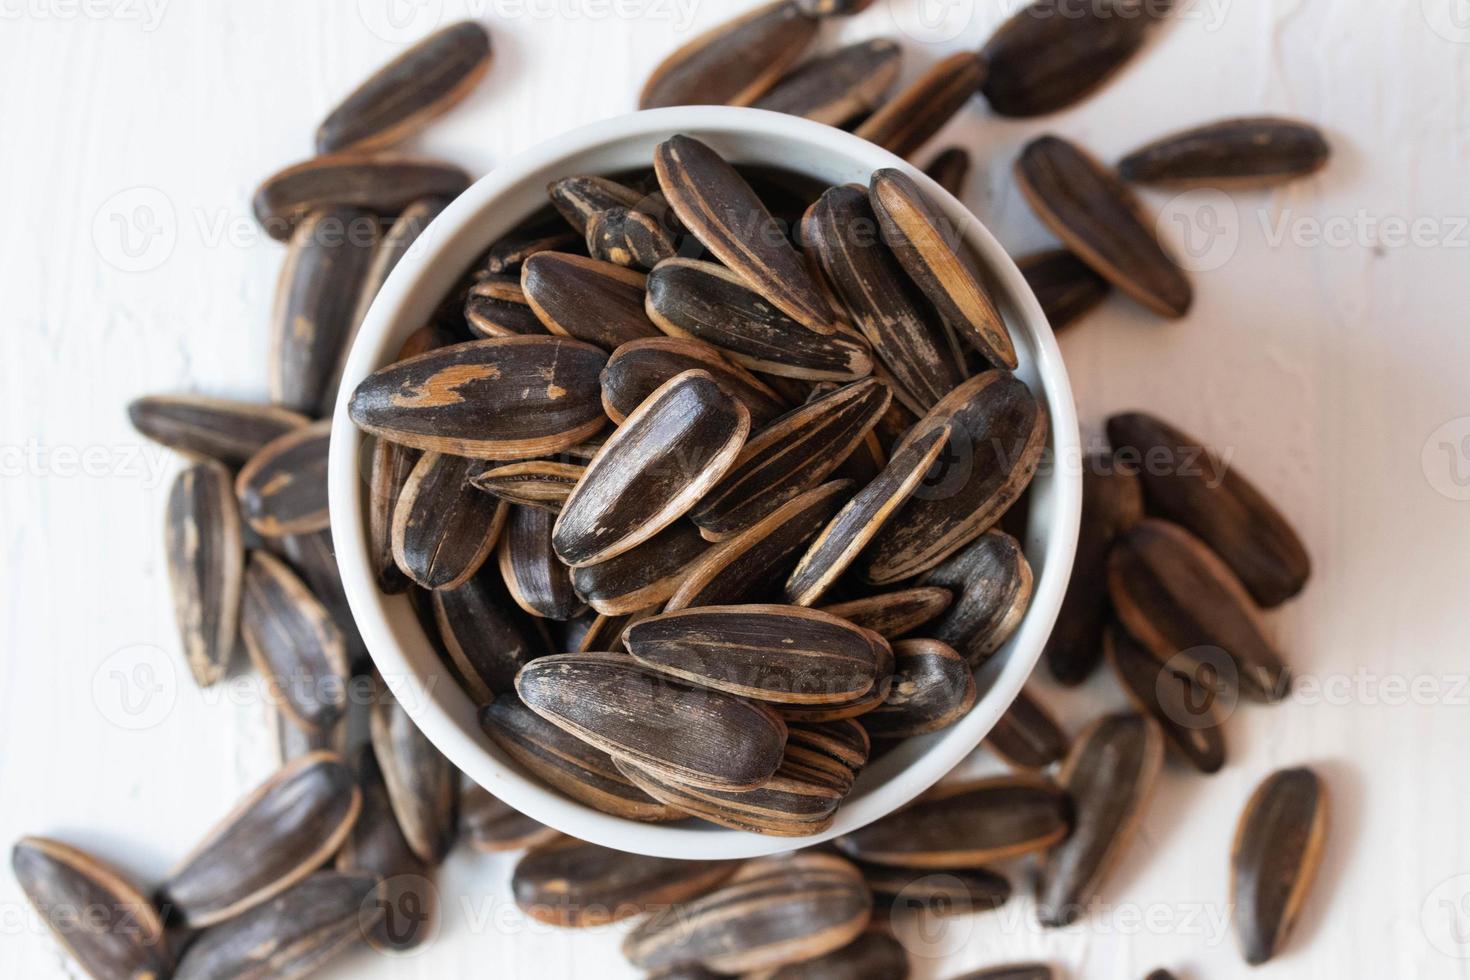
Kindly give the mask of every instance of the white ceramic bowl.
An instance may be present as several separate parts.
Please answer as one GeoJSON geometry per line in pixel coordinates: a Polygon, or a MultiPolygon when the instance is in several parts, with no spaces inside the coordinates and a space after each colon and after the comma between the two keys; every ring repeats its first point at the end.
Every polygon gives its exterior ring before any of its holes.
{"type": "Polygon", "coordinates": [[[939,780],[976,747],[1016,696],[1040,656],[1063,597],[1075,548],[1080,512],[1080,479],[1076,465],[1045,465],[1033,483],[1026,553],[1036,575],[1032,605],[1016,633],[977,676],[981,696],[969,714],[947,730],[904,743],[866,768],[827,832],[798,840],[740,832],[693,820],[672,824],[645,824],[609,816],[564,797],[515,765],[481,732],[475,706],[439,661],[405,597],[380,594],[371,571],[365,520],[364,438],[347,416],[350,393],[365,376],[391,361],[406,336],[420,326],[482,250],[546,201],[545,186],[554,178],[650,166],[655,146],[677,132],[697,137],[734,162],[776,165],[831,183],[862,182],[876,169],[895,166],[911,174],[939,202],[983,261],[1019,353],[1019,375],[1043,401],[1050,416],[1052,461],[1076,461],[1080,442],[1070,387],[1053,334],[1020,272],[994,238],[960,203],[904,161],[844,131],[785,115],[744,108],[682,107],[635,113],[575,130],[511,159],[477,182],[446,209],[389,277],[351,348],[334,417],[330,464],[330,501],[336,550],[348,599],[362,635],[380,672],[428,738],[469,777],[521,812],[568,835],[625,851],[688,859],[742,858],[790,850],[852,831],[889,813],[939,780]]]}

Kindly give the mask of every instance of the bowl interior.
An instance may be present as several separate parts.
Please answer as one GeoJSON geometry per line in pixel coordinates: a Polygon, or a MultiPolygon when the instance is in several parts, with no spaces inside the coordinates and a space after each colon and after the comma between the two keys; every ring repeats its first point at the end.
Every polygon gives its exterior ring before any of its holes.
{"type": "Polygon", "coordinates": [[[368,374],[391,361],[406,337],[424,322],[485,248],[546,203],[546,183],[572,174],[607,174],[650,166],[655,146],[677,132],[697,137],[734,162],[782,167],[830,184],[867,181],[874,169],[895,166],[914,176],[943,207],[980,259],[1019,352],[1018,376],[1038,395],[1050,416],[1050,461],[1071,461],[1079,453],[1077,426],[1070,391],[1053,335],[1019,271],[984,227],[962,205],[902,160],[845,132],[797,118],[751,109],[692,107],[641,112],[574,131],[517,157],[475,184],[439,217],[398,265],[376,300],[349,353],[334,421],[330,468],[334,539],[348,599],[378,670],[426,735],[468,776],[518,810],[565,833],[622,850],[679,858],[736,858],[779,852],[829,839],[886,815],[937,781],[974,748],[1013,700],[1038,659],[1061,602],[1075,547],[1080,506],[1080,478],[1076,467],[1044,464],[1032,484],[1026,553],[1034,572],[1033,602],[1021,626],[976,676],[980,697],[966,717],[942,732],[909,740],[865,768],[828,832],[808,838],[776,838],[735,831],[693,820],[659,826],[608,816],[560,795],[510,761],[480,730],[474,705],[437,656],[406,597],[379,594],[371,568],[366,531],[368,441],[349,420],[346,407],[352,390],[368,374]]]}

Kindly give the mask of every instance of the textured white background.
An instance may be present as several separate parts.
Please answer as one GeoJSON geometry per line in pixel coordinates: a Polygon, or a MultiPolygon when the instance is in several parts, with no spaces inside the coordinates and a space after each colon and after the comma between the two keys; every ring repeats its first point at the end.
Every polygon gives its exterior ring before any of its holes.
{"type": "MultiPolygon", "coordinates": [[[[1114,906],[1069,931],[1040,933],[1021,900],[994,916],[955,920],[931,947],[909,930],[918,976],[944,977],[1009,958],[1050,958],[1073,977],[1134,978],[1161,964],[1200,980],[1245,975],[1223,925],[1229,833],[1248,790],[1273,767],[1309,761],[1326,775],[1336,807],[1323,877],[1289,954],[1257,975],[1330,979],[1470,976],[1470,834],[1466,834],[1467,583],[1470,579],[1470,262],[1469,5],[1447,0],[1180,0],[1183,10],[1112,85],[1083,107],[1041,122],[1000,122],[977,99],[934,145],[965,145],[978,161],[966,199],[1016,255],[1049,241],[1010,185],[1008,167],[1025,139],[1051,128],[1111,158],[1164,131],[1226,115],[1266,111],[1300,114],[1326,127],[1336,152],[1326,174],[1283,191],[1238,193],[1230,204],[1147,194],[1172,244],[1198,257],[1198,303],[1187,321],[1165,324],[1116,299],[1062,341],[1089,433],[1110,410],[1148,407],[1224,447],[1300,526],[1317,564],[1308,592],[1269,621],[1305,685],[1285,706],[1241,709],[1229,723],[1230,765],[1210,780],[1169,768],[1136,840],[1102,896],[1114,906]]],[[[0,841],[34,831],[78,842],[152,881],[270,768],[271,751],[258,698],[195,691],[179,661],[161,558],[161,510],[175,460],[132,435],[123,408],[138,393],[183,389],[256,398],[264,393],[267,313],[283,249],[256,233],[247,204],[259,178],[308,154],[315,122],[360,78],[433,26],[469,14],[491,25],[495,66],[471,100],[423,137],[420,147],[479,172],[565,128],[630,110],[646,71],[690,34],[750,5],[746,0],[417,0],[193,2],[166,0],[0,0],[0,338],[0,522],[5,566],[0,601],[0,841]]],[[[459,853],[442,872],[443,933],[424,953],[398,961],[357,954],[332,976],[624,976],[614,929],[578,936],[523,923],[505,897],[512,859],[459,853]]],[[[979,44],[1012,5],[995,0],[882,0],[861,17],[829,28],[829,39],[895,35],[909,48],[906,77],[942,54],[979,44]]],[[[61,978],[72,970],[29,916],[9,875],[0,875],[0,977],[61,978]]],[[[1119,695],[1108,678],[1075,695],[1036,685],[1073,731],[1119,695]]]]}

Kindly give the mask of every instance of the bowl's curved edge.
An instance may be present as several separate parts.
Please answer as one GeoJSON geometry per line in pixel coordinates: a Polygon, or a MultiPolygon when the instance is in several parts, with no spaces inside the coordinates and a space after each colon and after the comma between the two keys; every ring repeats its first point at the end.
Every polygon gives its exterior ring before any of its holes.
{"type": "Polygon", "coordinates": [[[332,514],[354,514],[354,519],[332,521],[333,540],[349,605],[379,672],[427,737],[462,771],[516,809],[571,836],[623,850],[683,859],[747,858],[821,843],[879,818],[933,785],[974,749],[1012,701],[1035,666],[1061,606],[1076,545],[1081,505],[1081,472],[1070,462],[1080,458],[1080,439],[1074,403],[1059,348],[1040,307],[1011,258],[976,217],[912,165],[848,133],[796,117],[750,109],[722,107],[680,107],[635,113],[576,129],[521,153],[472,185],[444,211],[388,278],[350,348],[334,413],[329,464],[329,495],[332,514]],[[1058,523],[1026,545],[1037,573],[1031,605],[1019,629],[979,677],[982,693],[974,709],[953,727],[930,738],[922,766],[911,765],[891,774],[883,787],[843,806],[829,831],[806,838],[779,838],[699,826],[642,824],[606,815],[571,801],[523,775],[485,736],[471,737],[465,729],[478,733],[469,699],[458,690],[458,719],[419,678],[387,620],[392,599],[407,607],[406,597],[381,597],[374,582],[363,515],[366,475],[360,469],[365,439],[349,419],[351,390],[390,356],[385,338],[416,294],[431,290],[422,271],[440,269],[427,279],[456,280],[461,270],[438,265],[472,230],[467,223],[499,195],[560,159],[609,141],[686,131],[737,135],[755,128],[766,136],[789,138],[873,162],[871,169],[895,166],[922,182],[977,249],[1031,342],[1035,371],[1050,417],[1053,472],[1049,497],[1032,501],[1032,526],[1040,515],[1058,523]]]}

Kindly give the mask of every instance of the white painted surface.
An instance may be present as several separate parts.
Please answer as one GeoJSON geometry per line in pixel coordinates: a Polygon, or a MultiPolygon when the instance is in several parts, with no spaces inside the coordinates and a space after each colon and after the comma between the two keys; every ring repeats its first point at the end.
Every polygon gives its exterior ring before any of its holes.
{"type": "MultiPolygon", "coordinates": [[[[1201,980],[1246,975],[1222,927],[1230,830],[1248,790],[1272,767],[1311,761],[1328,777],[1336,808],[1324,876],[1288,956],[1253,975],[1273,978],[1470,976],[1470,835],[1465,834],[1467,708],[1465,584],[1470,578],[1470,427],[1466,163],[1470,24],[1456,0],[1182,0],[1183,12],[1118,80],[1084,107],[1037,124],[990,120],[978,101],[938,141],[968,145],[980,161],[967,201],[1016,254],[1048,241],[1009,184],[1008,168],[1022,141],[1052,128],[1112,157],[1164,131],[1225,115],[1266,110],[1304,115],[1327,128],[1337,153],[1325,175],[1282,192],[1235,195],[1214,269],[1197,274],[1198,305],[1186,322],[1162,324],[1117,299],[1062,342],[1086,425],[1121,407],[1150,407],[1225,447],[1300,525],[1318,566],[1308,592],[1269,621],[1306,685],[1283,707],[1241,709],[1230,722],[1230,766],[1209,780],[1169,770],[1137,839],[1103,895],[1115,908],[1063,933],[1039,933],[1022,901],[993,916],[951,921],[942,951],[914,942],[917,975],[941,977],[1010,958],[1051,958],[1075,977],[1135,978],[1162,964],[1201,980]]],[[[695,0],[426,0],[396,8],[418,20],[393,31],[384,0],[356,3],[3,0],[0,33],[0,291],[7,308],[0,372],[0,516],[6,566],[0,610],[0,839],[45,832],[91,848],[152,880],[271,766],[259,698],[190,687],[179,663],[160,554],[162,502],[175,461],[132,435],[122,409],[134,394],[176,388],[255,397],[264,393],[265,321],[281,250],[255,233],[247,200],[260,177],[308,152],[314,124],[339,95],[434,21],[473,12],[493,26],[496,66],[475,96],[420,143],[476,171],[573,125],[629,110],[643,75],[689,31],[671,16],[695,0]],[[117,223],[162,231],[140,255],[129,256],[117,223]]],[[[524,923],[507,902],[511,859],[455,854],[439,880],[447,911],[442,935],[423,954],[396,961],[356,955],[330,976],[626,976],[613,930],[575,936],[524,923]]],[[[939,54],[980,43],[1009,4],[883,0],[835,34],[905,38],[911,75],[939,54]]],[[[61,954],[29,917],[9,876],[0,876],[0,975],[28,979],[70,976],[61,954]]],[[[1118,692],[1103,678],[1078,695],[1037,687],[1074,730],[1118,692]]],[[[698,28],[748,5],[706,1],[691,8],[698,28]]]]}

